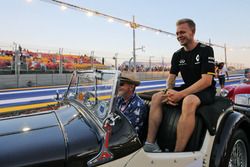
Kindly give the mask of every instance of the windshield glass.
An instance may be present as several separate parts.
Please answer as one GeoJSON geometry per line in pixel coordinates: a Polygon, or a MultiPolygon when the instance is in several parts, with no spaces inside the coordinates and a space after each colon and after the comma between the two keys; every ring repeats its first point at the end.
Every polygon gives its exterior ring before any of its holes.
{"type": "Polygon", "coordinates": [[[114,89],[116,85],[117,79],[117,75],[115,71],[111,71],[107,70],[106,71],[88,70],[89,71],[76,72],[75,71],[73,75],[68,90],[65,95],[67,98],[72,99],[72,98],[82,103],[85,108],[97,117],[102,122],[110,111],[110,106],[113,100],[113,96],[116,89],[114,89]]]}

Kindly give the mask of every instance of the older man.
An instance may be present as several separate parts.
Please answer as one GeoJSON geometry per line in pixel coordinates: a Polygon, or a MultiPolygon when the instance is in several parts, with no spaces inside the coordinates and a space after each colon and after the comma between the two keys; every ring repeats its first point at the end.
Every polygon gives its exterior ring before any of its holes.
{"type": "Polygon", "coordinates": [[[135,76],[133,74],[129,74],[125,75],[123,72],[120,79],[120,83],[118,92],[119,98],[118,96],[117,106],[118,110],[124,114],[128,119],[140,137],[142,134],[142,129],[146,116],[147,110],[143,100],[135,93],[136,86],[140,85],[140,81],[136,80],[135,76]]]}

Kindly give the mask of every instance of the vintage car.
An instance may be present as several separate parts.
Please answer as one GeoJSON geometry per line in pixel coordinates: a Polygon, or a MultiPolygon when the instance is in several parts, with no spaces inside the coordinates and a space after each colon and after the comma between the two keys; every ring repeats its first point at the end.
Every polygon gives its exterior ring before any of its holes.
{"type": "MultiPolygon", "coordinates": [[[[166,167],[225,167],[249,167],[250,163],[249,151],[250,135],[249,131],[250,125],[250,104],[232,106],[231,100],[221,97],[217,97],[214,104],[200,107],[197,112],[195,130],[184,152],[173,153],[176,137],[176,128],[180,113],[180,108],[168,106],[163,104],[164,115],[163,120],[158,133],[157,142],[162,150],[162,153],[155,153],[145,152],[142,147],[147,133],[147,119],[145,119],[144,130],[143,135],[138,136],[129,121],[122,113],[117,110],[116,103],[120,72],[107,70],[88,70],[84,71],[75,71],[73,74],[67,90],[62,96],[58,93],[56,97],[57,102],[56,105],[19,112],[14,112],[2,115],[0,119],[0,166],[54,166],[58,167],[63,166],[77,167],[90,166],[118,167],[122,166],[127,167],[147,166],[166,167]],[[164,152],[166,148],[170,151],[164,152]]],[[[150,109],[150,102],[153,92],[145,92],[139,94],[145,101],[145,105],[150,109]]],[[[249,101],[250,97],[244,96],[249,101]]]]}
{"type": "MultiPolygon", "coordinates": [[[[222,95],[220,96],[226,97],[233,101],[234,102],[240,99],[236,99],[237,96],[235,95],[244,94],[250,94],[250,68],[248,68],[244,70],[244,76],[241,80],[240,84],[234,85],[228,85],[223,88],[220,93],[222,95]]],[[[244,104],[246,103],[244,102],[243,102],[244,104]]]]}

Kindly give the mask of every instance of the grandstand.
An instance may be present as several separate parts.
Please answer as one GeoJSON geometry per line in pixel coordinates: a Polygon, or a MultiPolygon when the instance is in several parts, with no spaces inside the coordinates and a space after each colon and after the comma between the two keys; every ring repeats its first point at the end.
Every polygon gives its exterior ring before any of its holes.
{"type": "MultiPolygon", "coordinates": [[[[49,72],[53,71],[54,72],[59,70],[60,59],[61,59],[63,66],[63,71],[66,72],[71,72],[74,70],[80,70],[87,69],[91,68],[92,64],[91,63],[91,57],[86,55],[80,55],[62,54],[62,55],[54,53],[47,53],[35,52],[24,49],[20,53],[20,62],[21,72],[31,73],[35,71],[36,72],[49,72]]],[[[12,71],[14,70],[15,62],[15,54],[13,51],[9,50],[1,50],[0,48],[0,70],[3,71],[12,71]]],[[[93,59],[93,66],[99,68],[109,68],[95,59],[93,59]]]]}

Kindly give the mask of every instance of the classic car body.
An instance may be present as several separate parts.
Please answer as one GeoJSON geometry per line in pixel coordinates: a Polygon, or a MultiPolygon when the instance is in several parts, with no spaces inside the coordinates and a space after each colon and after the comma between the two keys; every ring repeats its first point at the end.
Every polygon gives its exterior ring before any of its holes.
{"type": "MultiPolygon", "coordinates": [[[[162,123],[157,136],[157,141],[163,152],[161,153],[153,153],[145,152],[142,148],[147,132],[147,120],[145,120],[144,131],[143,136],[138,136],[131,125],[128,119],[120,112],[116,109],[116,101],[120,72],[118,71],[100,70],[88,70],[86,71],[75,71],[72,75],[71,81],[67,90],[62,97],[57,95],[57,103],[56,105],[38,109],[28,110],[18,113],[2,115],[0,119],[0,162],[1,166],[96,166],[127,166],[131,167],[138,166],[168,166],[173,167],[222,166],[236,166],[247,167],[249,164],[249,150],[250,136],[249,132],[250,124],[250,105],[239,105],[241,108],[232,105],[231,101],[222,97],[216,97],[216,102],[212,105],[200,107],[197,112],[195,130],[184,152],[174,153],[173,150],[176,138],[176,127],[181,112],[179,108],[163,105],[164,115],[162,123]],[[170,151],[164,152],[167,147],[170,151]]],[[[150,108],[150,102],[153,92],[146,92],[140,94],[146,105],[150,108]]]]}
{"type": "Polygon", "coordinates": [[[241,94],[250,94],[250,69],[248,68],[243,71],[245,71],[244,74],[244,78],[242,78],[240,84],[234,85],[230,85],[226,86],[221,90],[221,94],[223,97],[227,97],[228,98],[234,102],[236,100],[235,97],[236,95],[241,94]]]}

